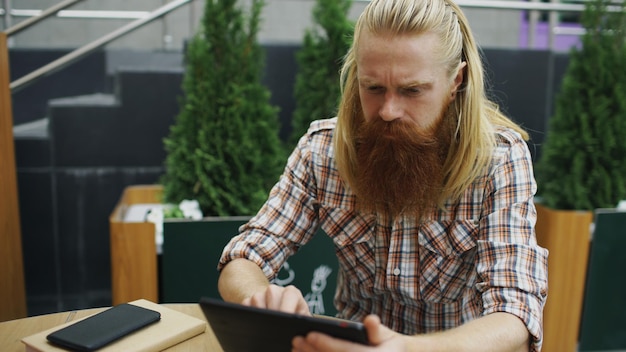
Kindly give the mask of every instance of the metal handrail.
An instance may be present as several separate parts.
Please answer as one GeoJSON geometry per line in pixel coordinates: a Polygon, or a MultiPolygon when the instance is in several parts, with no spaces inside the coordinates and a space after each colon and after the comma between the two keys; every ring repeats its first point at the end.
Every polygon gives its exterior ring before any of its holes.
{"type": "MultiPolygon", "coordinates": [[[[455,3],[461,7],[486,8],[504,10],[526,10],[568,12],[582,12],[585,8],[585,4],[577,4],[549,3],[539,2],[517,1],[489,0],[455,0],[455,3]]],[[[621,11],[621,7],[613,5],[607,7],[607,11],[621,11]]],[[[356,2],[370,2],[370,0],[353,0],[356,2]]]]}
{"type": "MultiPolygon", "coordinates": [[[[149,11],[125,11],[103,10],[61,10],[55,15],[60,18],[73,18],[96,19],[136,19],[145,17],[149,15],[149,11]]],[[[38,16],[44,11],[37,9],[11,9],[9,12],[10,16],[17,17],[31,17],[38,16]]],[[[6,11],[0,8],[0,15],[5,15],[6,11]]]]}
{"type": "Polygon", "coordinates": [[[486,8],[507,10],[554,11],[581,12],[585,8],[584,4],[576,4],[550,3],[538,2],[516,1],[485,0],[484,0],[457,0],[456,2],[459,6],[463,7],[486,8]]]}
{"type": "MultiPolygon", "coordinates": [[[[566,12],[580,12],[584,11],[585,5],[583,4],[585,0],[578,4],[566,3],[555,3],[519,1],[485,0],[457,0],[456,3],[462,7],[485,8],[507,10],[551,11],[566,12]]],[[[148,11],[121,11],[99,10],[67,10],[57,12],[57,17],[76,18],[88,18],[123,19],[141,18],[147,15],[148,11]]],[[[16,17],[27,17],[36,16],[40,14],[43,10],[31,9],[11,9],[10,15],[16,17]]],[[[619,10],[620,6],[609,6],[609,11],[614,11],[619,10]]],[[[6,13],[4,9],[0,8],[0,16],[6,13]]],[[[370,2],[370,0],[353,0],[357,2],[370,2]]]]}
{"type": "MultiPolygon", "coordinates": [[[[483,0],[457,0],[456,3],[461,7],[484,8],[507,10],[551,11],[568,12],[580,12],[584,11],[585,4],[535,2],[521,1],[483,0]]],[[[59,11],[57,17],[82,18],[105,18],[118,19],[141,18],[149,12],[144,11],[119,11],[97,10],[69,10],[67,11],[59,11]]],[[[17,17],[29,17],[39,15],[43,10],[27,9],[12,9],[9,15],[17,17]]],[[[610,6],[609,9],[614,11],[620,8],[617,6],[610,6]]],[[[353,0],[356,2],[370,2],[370,0],[353,0]]],[[[5,11],[0,8],[0,15],[4,15],[5,11]]]]}
{"type": "Polygon", "coordinates": [[[49,8],[41,12],[38,16],[32,17],[17,24],[9,28],[4,31],[8,37],[17,33],[31,26],[40,21],[57,13],[58,12],[83,0],[65,0],[60,3],[49,8]]]}
{"type": "Polygon", "coordinates": [[[94,50],[105,45],[110,42],[150,22],[161,17],[193,0],[175,0],[159,8],[152,12],[147,16],[136,20],[114,31],[91,42],[36,70],[10,83],[10,88],[13,93],[25,87],[27,84],[40,77],[51,74],[59,70],[73,62],[90,53],[94,50]]]}

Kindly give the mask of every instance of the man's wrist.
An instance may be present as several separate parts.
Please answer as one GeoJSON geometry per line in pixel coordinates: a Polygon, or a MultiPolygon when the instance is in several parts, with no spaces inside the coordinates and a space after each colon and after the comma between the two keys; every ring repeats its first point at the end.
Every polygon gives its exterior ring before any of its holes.
{"type": "Polygon", "coordinates": [[[422,352],[426,351],[431,352],[438,352],[443,351],[441,348],[441,344],[436,343],[436,337],[431,334],[421,334],[417,335],[405,336],[405,344],[407,352],[422,352]]]}

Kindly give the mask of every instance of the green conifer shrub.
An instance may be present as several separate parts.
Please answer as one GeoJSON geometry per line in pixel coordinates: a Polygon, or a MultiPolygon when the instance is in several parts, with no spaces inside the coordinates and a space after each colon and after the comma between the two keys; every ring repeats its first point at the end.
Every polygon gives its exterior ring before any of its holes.
{"type": "Polygon", "coordinates": [[[537,165],[538,194],[546,206],[557,209],[574,210],[591,210],[604,207],[615,207],[619,201],[626,198],[626,15],[624,5],[613,5],[607,0],[593,0],[588,2],[580,21],[587,32],[582,38],[582,47],[571,51],[569,63],[556,102],[554,115],[550,120],[545,142],[542,148],[542,155],[537,165]],[[622,11],[609,11],[611,6],[622,11]]]}
{"type": "Polygon", "coordinates": [[[339,73],[342,63],[342,59],[350,47],[353,23],[346,17],[353,0],[316,0],[313,12],[314,27],[306,30],[303,41],[303,45],[296,55],[298,66],[294,91],[295,105],[292,120],[292,130],[289,141],[293,147],[298,140],[307,130],[311,122],[317,119],[333,117],[336,112],[340,96],[339,73]]]}
{"type": "Polygon", "coordinates": [[[177,204],[184,199],[194,199],[198,201],[205,216],[253,215],[266,199],[269,190],[278,178],[285,160],[284,148],[279,137],[278,109],[269,103],[270,94],[268,89],[260,83],[264,64],[264,54],[257,40],[261,12],[265,3],[261,0],[253,0],[248,14],[236,5],[237,0],[206,0],[200,30],[189,43],[186,58],[186,69],[182,86],[184,94],[181,98],[181,109],[164,143],[167,155],[165,162],[166,172],[162,179],[164,202],[177,204]]]}

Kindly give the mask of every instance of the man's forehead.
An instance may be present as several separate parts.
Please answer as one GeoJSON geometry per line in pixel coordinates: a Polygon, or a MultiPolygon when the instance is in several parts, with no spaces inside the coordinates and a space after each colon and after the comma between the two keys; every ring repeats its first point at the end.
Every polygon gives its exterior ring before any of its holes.
{"type": "Polygon", "coordinates": [[[360,77],[365,78],[365,76],[376,78],[381,72],[388,73],[393,73],[396,78],[402,77],[406,81],[423,81],[425,72],[436,70],[445,66],[443,62],[437,59],[438,55],[439,42],[436,35],[432,33],[397,35],[391,36],[387,34],[366,34],[360,37],[355,54],[355,58],[360,77]]]}
{"type": "MultiPolygon", "coordinates": [[[[423,87],[428,86],[433,84],[433,79],[428,76],[419,77],[416,75],[408,76],[404,78],[400,78],[395,80],[395,85],[402,87],[423,87]]],[[[378,78],[365,74],[361,74],[358,70],[357,78],[360,84],[368,86],[371,85],[380,85],[384,83],[382,78],[378,78]]]]}

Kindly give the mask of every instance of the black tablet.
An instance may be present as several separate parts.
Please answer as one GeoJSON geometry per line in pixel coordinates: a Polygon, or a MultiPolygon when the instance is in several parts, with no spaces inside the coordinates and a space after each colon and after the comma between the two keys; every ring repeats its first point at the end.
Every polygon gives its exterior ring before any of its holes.
{"type": "Polygon", "coordinates": [[[291,351],[291,341],[296,336],[305,336],[308,332],[315,331],[339,338],[363,344],[369,344],[365,329],[362,323],[329,317],[309,316],[288,313],[246,306],[222,301],[218,299],[203,297],[199,303],[208,321],[224,352],[285,351],[291,351]]]}

